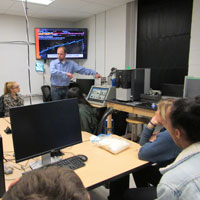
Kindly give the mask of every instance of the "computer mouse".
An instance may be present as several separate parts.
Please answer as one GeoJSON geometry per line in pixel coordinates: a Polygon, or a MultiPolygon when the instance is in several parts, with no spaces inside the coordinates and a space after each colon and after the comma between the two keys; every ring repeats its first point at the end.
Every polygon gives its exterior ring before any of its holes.
{"type": "Polygon", "coordinates": [[[4,172],[7,176],[8,175],[13,173],[13,167],[11,166],[4,165],[4,172]]]}
{"type": "Polygon", "coordinates": [[[151,105],[152,109],[156,110],[157,108],[157,104],[156,103],[152,103],[151,105]]]}
{"type": "Polygon", "coordinates": [[[76,155],[84,162],[86,162],[88,160],[87,156],[83,155],[76,155]]]}
{"type": "Polygon", "coordinates": [[[4,131],[7,135],[8,134],[12,133],[12,132],[10,128],[11,127],[7,127],[4,131]]]}

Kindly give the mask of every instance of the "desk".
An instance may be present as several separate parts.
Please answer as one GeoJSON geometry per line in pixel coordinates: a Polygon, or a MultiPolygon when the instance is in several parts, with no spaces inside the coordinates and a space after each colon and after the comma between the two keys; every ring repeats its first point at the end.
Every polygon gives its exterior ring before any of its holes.
{"type": "Polygon", "coordinates": [[[96,108],[103,108],[107,106],[101,105],[100,105],[92,103],[91,105],[96,108]]]}
{"type": "MultiPolygon", "coordinates": [[[[147,117],[153,117],[155,115],[155,111],[154,110],[146,109],[141,108],[133,106],[134,105],[127,105],[126,103],[117,101],[118,100],[108,100],[107,103],[107,108],[112,107],[116,110],[121,111],[123,111],[129,113],[134,114],[134,117],[138,116],[136,115],[141,115],[147,117]]],[[[109,115],[108,118],[108,122],[107,126],[108,130],[111,130],[112,126],[112,122],[111,124],[112,119],[112,115],[109,115]]],[[[136,132],[137,128],[135,125],[135,130],[136,132]]]]}
{"type": "MultiPolygon", "coordinates": [[[[92,189],[101,185],[108,181],[113,180],[124,175],[128,174],[133,171],[138,169],[148,164],[146,161],[142,161],[138,159],[138,150],[140,149],[140,145],[136,143],[129,141],[131,144],[130,148],[124,151],[117,155],[114,155],[98,147],[94,144],[90,142],[89,137],[92,135],[86,132],[82,132],[82,136],[83,142],[74,146],[66,148],[62,150],[65,154],[64,158],[69,157],[73,154],[83,154],[87,156],[88,160],[85,167],[80,168],[75,171],[79,176],[83,182],[84,186],[88,189],[92,189]]],[[[1,118],[0,121],[0,133],[2,136],[3,140],[4,154],[7,159],[7,153],[13,154],[12,135],[7,135],[2,131],[10,124],[5,119],[1,118]]],[[[6,188],[8,188],[8,185],[15,179],[21,176],[22,171],[21,167],[25,168],[25,171],[29,171],[30,169],[28,165],[31,161],[39,159],[37,157],[36,159],[32,159],[18,163],[12,162],[14,169],[14,173],[10,175],[5,175],[6,183],[6,188]]]]}

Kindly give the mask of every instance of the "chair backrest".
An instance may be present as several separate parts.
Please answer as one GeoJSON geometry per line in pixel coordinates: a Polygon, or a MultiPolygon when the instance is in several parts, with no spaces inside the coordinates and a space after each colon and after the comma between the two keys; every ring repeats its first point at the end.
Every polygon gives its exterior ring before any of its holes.
{"type": "Polygon", "coordinates": [[[0,117],[4,117],[4,111],[5,113],[4,108],[4,95],[0,96],[0,117]]]}
{"type": "Polygon", "coordinates": [[[103,132],[102,131],[102,130],[104,126],[104,123],[106,119],[109,115],[113,113],[114,110],[113,107],[108,107],[110,108],[107,108],[103,116],[102,117],[98,126],[97,133],[97,135],[103,132]]]}
{"type": "Polygon", "coordinates": [[[51,97],[51,89],[49,85],[44,85],[40,87],[42,88],[41,89],[43,96],[43,102],[47,102],[52,100],[51,97]]]}
{"type": "Polygon", "coordinates": [[[3,152],[3,145],[1,135],[0,137],[0,198],[2,197],[5,192],[6,188],[5,190],[5,179],[4,172],[4,168],[3,159],[4,161],[3,152]]]}

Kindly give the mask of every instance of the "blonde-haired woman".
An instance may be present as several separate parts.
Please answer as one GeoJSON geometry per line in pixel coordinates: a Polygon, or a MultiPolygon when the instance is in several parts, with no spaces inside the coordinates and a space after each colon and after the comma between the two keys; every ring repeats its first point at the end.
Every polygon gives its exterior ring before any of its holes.
{"type": "Polygon", "coordinates": [[[147,169],[137,173],[134,173],[135,182],[137,187],[146,187],[150,183],[155,186],[157,185],[161,177],[159,170],[160,167],[163,167],[174,161],[174,160],[180,152],[181,150],[174,142],[171,137],[168,131],[165,127],[166,121],[166,113],[168,108],[173,105],[174,99],[166,99],[160,101],[157,106],[157,110],[152,118],[144,129],[141,135],[140,141],[139,142],[141,146],[141,147],[138,154],[139,159],[147,161],[154,163],[158,163],[158,165],[154,167],[155,166],[151,166],[147,168],[147,169]],[[157,125],[160,125],[164,128],[161,128],[159,132],[154,132],[155,129],[157,125]]]}
{"type": "Polygon", "coordinates": [[[9,115],[9,110],[10,108],[24,105],[24,101],[21,95],[19,94],[20,90],[19,84],[16,82],[6,82],[4,88],[4,101],[5,117],[8,117],[9,115]]]}

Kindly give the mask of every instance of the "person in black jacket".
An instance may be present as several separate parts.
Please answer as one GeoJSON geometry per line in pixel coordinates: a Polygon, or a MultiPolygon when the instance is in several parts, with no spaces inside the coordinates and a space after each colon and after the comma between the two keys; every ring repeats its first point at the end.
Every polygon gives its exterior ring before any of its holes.
{"type": "Polygon", "coordinates": [[[84,97],[81,91],[78,87],[73,87],[68,90],[68,98],[76,98],[78,99],[79,109],[81,125],[81,130],[84,131],[94,134],[96,134],[97,130],[98,123],[97,118],[97,116],[95,108],[92,107],[89,103],[84,97]]]}

